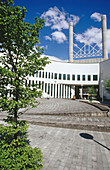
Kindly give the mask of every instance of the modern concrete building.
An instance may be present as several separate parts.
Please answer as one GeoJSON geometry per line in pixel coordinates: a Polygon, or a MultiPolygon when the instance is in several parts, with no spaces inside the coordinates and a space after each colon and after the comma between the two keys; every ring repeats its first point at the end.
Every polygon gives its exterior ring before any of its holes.
{"type": "Polygon", "coordinates": [[[60,98],[71,98],[76,95],[76,98],[87,98],[88,94],[87,93],[87,87],[89,87],[94,86],[97,96],[102,98],[110,99],[110,95],[107,94],[105,88],[104,90],[103,84],[104,80],[109,79],[110,79],[110,59],[108,59],[107,40],[107,38],[106,15],[102,16],[102,44],[103,58],[98,58],[78,60],[73,60],[73,25],[70,21],[69,32],[69,61],[67,62],[61,61],[57,61],[49,60],[52,62],[44,68],[44,70],[39,71],[37,74],[33,76],[29,76],[28,81],[29,84],[37,83],[39,87],[43,90],[43,97],[60,98]]]}

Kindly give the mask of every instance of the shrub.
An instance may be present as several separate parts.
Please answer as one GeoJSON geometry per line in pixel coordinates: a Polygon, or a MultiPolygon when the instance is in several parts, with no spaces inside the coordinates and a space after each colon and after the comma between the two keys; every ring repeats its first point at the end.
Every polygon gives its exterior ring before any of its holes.
{"type": "Polygon", "coordinates": [[[19,121],[18,126],[16,129],[14,122],[12,125],[6,126],[0,125],[0,169],[5,170],[25,170],[31,169],[34,170],[38,170],[42,168],[43,168],[42,161],[42,154],[40,149],[38,148],[32,148],[29,144],[28,136],[26,130],[27,132],[27,127],[28,127],[24,121],[19,121]],[[16,140],[15,138],[16,135],[16,140]]]}

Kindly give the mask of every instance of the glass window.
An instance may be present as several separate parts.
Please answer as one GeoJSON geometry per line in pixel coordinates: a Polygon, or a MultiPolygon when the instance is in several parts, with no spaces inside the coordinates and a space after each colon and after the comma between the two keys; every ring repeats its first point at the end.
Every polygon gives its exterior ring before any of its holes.
{"type": "Polygon", "coordinates": [[[42,81],[42,92],[44,88],[44,81],[42,81]]]}
{"type": "Polygon", "coordinates": [[[51,75],[51,79],[53,79],[53,72],[51,75]]]}
{"type": "Polygon", "coordinates": [[[75,80],[75,75],[72,75],[72,80],[75,80]]]}
{"type": "Polygon", "coordinates": [[[77,79],[79,82],[80,78],[80,75],[77,75],[77,79]]]}
{"type": "Polygon", "coordinates": [[[61,80],[62,76],[63,75],[59,74],[59,80],[61,80]]]}
{"type": "Polygon", "coordinates": [[[66,80],[66,74],[63,74],[63,80],[66,80]]]}
{"type": "Polygon", "coordinates": [[[45,94],[47,91],[47,83],[45,83],[45,94]]]}
{"type": "Polygon", "coordinates": [[[25,82],[25,86],[27,87],[27,79],[25,82]]]}
{"type": "Polygon", "coordinates": [[[70,80],[70,74],[67,74],[67,80],[70,80]]]}
{"type": "Polygon", "coordinates": [[[48,77],[50,80],[50,73],[49,71],[48,77]]]}
{"type": "Polygon", "coordinates": [[[34,80],[32,80],[32,86],[34,86],[34,80]]]}
{"type": "Polygon", "coordinates": [[[29,80],[29,88],[31,85],[31,80],[29,80]]]}
{"type": "Polygon", "coordinates": [[[91,81],[91,75],[88,75],[88,81],[91,81]]]}
{"type": "Polygon", "coordinates": [[[47,78],[47,71],[45,74],[45,78],[47,78]]]}
{"type": "Polygon", "coordinates": [[[39,81],[39,88],[41,88],[41,81],[39,81]]]}
{"type": "Polygon", "coordinates": [[[98,75],[93,75],[93,81],[97,81],[98,79],[98,75]]]}
{"type": "Polygon", "coordinates": [[[44,78],[44,72],[42,72],[42,78],[44,78]]]}
{"type": "Polygon", "coordinates": [[[51,84],[51,97],[53,94],[53,84],[51,84]]]}
{"type": "Polygon", "coordinates": [[[38,72],[36,72],[36,77],[38,77],[38,72]]]}
{"type": "Polygon", "coordinates": [[[41,70],[39,73],[39,78],[41,78],[41,70]]]}
{"type": "Polygon", "coordinates": [[[57,73],[55,73],[54,78],[57,79],[57,73]]]}
{"type": "Polygon", "coordinates": [[[85,81],[85,75],[82,75],[82,80],[85,81]]]}

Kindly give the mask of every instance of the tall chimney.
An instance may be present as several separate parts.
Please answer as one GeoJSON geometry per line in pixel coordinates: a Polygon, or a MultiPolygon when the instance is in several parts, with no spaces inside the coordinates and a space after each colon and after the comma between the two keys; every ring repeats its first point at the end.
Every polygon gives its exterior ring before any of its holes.
{"type": "Polygon", "coordinates": [[[69,62],[73,62],[73,23],[71,21],[69,24],[69,62]]]}
{"type": "Polygon", "coordinates": [[[103,15],[102,18],[102,47],[103,57],[104,59],[108,59],[108,55],[107,42],[107,26],[106,15],[103,15]]]}

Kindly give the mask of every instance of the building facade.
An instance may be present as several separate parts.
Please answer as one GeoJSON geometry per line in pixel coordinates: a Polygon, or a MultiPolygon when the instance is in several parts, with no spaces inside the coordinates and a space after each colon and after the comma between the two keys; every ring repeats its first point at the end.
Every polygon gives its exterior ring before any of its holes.
{"type": "Polygon", "coordinates": [[[44,69],[44,70],[39,71],[35,74],[32,75],[28,77],[28,82],[30,85],[33,84],[38,84],[38,86],[43,92],[43,97],[60,98],[73,98],[74,95],[77,99],[82,98],[88,98],[87,88],[93,86],[96,92],[96,95],[99,99],[99,97],[103,99],[104,97],[108,99],[110,99],[110,95],[106,93],[106,89],[104,89],[104,82],[106,79],[110,79],[110,60],[108,59],[107,38],[107,36],[106,15],[102,15],[102,50],[103,54],[102,58],[85,59],[81,60],[73,60],[73,25],[70,21],[69,30],[69,60],[68,62],[60,61],[56,61],[50,60],[51,63],[47,65],[44,69]]]}

